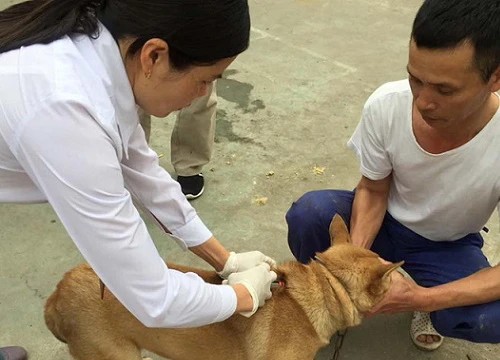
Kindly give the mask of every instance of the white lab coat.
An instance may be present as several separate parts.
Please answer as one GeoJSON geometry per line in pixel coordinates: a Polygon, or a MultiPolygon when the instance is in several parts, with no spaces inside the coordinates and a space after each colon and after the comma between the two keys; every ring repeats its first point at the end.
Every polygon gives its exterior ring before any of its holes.
{"type": "Polygon", "coordinates": [[[212,235],[182,194],[179,186],[159,164],[157,155],[148,146],[138,120],[134,98],[117,44],[108,31],[101,26],[101,34],[96,40],[83,36],[66,37],[47,45],[35,45],[0,54],[0,202],[30,203],[49,201],[78,248],[108,288],[132,314],[149,327],[178,327],[197,326],[226,319],[235,312],[236,296],[231,287],[205,284],[198,276],[168,269],[158,253],[144,223],[132,202],[133,196],[172,233],[183,248],[200,245],[212,235]]]}

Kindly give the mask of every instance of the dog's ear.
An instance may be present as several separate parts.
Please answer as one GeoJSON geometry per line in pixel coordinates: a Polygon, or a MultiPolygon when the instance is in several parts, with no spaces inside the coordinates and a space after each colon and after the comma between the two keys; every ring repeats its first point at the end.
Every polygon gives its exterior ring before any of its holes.
{"type": "Polygon", "coordinates": [[[401,262],[395,263],[382,264],[378,270],[378,274],[382,281],[389,277],[392,272],[404,264],[404,261],[399,261],[401,262]]]}
{"type": "Polygon", "coordinates": [[[344,244],[351,244],[351,239],[346,224],[342,218],[339,214],[335,214],[330,224],[329,230],[331,242],[331,246],[335,245],[344,244]]]}
{"type": "Polygon", "coordinates": [[[368,289],[368,293],[376,297],[383,295],[389,288],[389,284],[390,278],[391,273],[405,262],[402,261],[398,263],[380,263],[377,267],[372,274],[371,280],[368,289]]]}

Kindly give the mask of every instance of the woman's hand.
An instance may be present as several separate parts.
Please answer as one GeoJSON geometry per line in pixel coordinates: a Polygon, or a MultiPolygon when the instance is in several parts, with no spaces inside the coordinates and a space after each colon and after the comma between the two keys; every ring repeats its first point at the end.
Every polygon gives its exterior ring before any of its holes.
{"type": "Polygon", "coordinates": [[[218,272],[218,275],[224,279],[227,279],[230,274],[248,270],[257,266],[264,263],[270,265],[268,266],[273,267],[277,264],[273,259],[265,255],[259,251],[250,251],[252,252],[237,253],[231,252],[222,270],[218,272]]]}
{"type": "Polygon", "coordinates": [[[275,266],[276,262],[271,258],[258,251],[254,251],[237,254],[233,252],[229,253],[216,238],[212,236],[212,237],[200,245],[190,248],[191,251],[198,256],[214,267],[220,276],[225,279],[231,274],[237,272],[241,272],[250,269],[263,263],[267,264],[271,267],[275,266]]]}
{"type": "Polygon", "coordinates": [[[276,280],[277,276],[275,272],[270,270],[270,266],[265,263],[261,263],[261,264],[243,272],[233,273],[229,276],[227,280],[224,280],[223,284],[231,285],[235,291],[237,296],[237,306],[236,311],[245,316],[249,317],[255,313],[272,295],[271,290],[271,283],[276,280]]]}

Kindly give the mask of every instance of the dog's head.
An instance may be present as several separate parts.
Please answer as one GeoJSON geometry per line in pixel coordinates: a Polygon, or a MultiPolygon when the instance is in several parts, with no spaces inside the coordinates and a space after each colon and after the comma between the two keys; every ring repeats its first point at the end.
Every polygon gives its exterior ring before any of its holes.
{"type": "Polygon", "coordinates": [[[383,263],[377,254],[367,249],[352,245],[348,230],[344,222],[340,216],[336,214],[331,221],[330,228],[331,247],[321,253],[317,253],[317,260],[322,263],[333,276],[342,284],[358,311],[362,313],[368,311],[381,300],[389,288],[390,284],[390,274],[396,269],[404,263],[383,263]]]}

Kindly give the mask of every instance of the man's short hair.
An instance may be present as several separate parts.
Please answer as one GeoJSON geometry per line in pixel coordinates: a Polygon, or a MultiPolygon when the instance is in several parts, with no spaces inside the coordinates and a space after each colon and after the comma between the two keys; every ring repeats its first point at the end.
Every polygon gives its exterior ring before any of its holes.
{"type": "Polygon", "coordinates": [[[483,80],[487,82],[500,64],[500,0],[426,0],[419,10],[414,21],[412,31],[412,38],[418,47],[433,49],[450,49],[468,42],[475,48],[474,64],[480,73],[483,80]]]}

